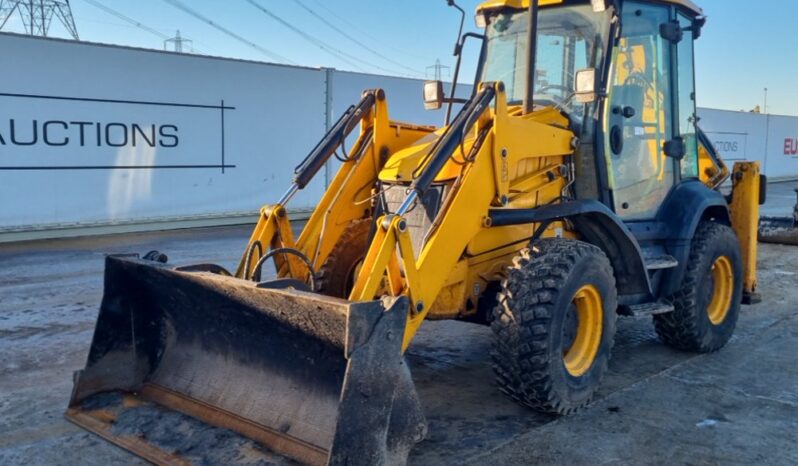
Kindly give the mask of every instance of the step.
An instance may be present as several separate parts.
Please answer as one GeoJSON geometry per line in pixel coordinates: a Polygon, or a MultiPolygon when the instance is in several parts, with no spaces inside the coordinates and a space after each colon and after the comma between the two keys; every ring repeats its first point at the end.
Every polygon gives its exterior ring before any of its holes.
{"type": "Polygon", "coordinates": [[[620,306],[619,310],[619,314],[623,316],[636,317],[649,316],[673,312],[674,308],[672,304],[664,302],[654,302],[650,303],[626,306],[620,306]]]}
{"type": "Polygon", "coordinates": [[[647,257],[644,259],[647,270],[660,270],[674,268],[678,266],[679,262],[673,256],[667,255],[652,257],[647,257]]]}

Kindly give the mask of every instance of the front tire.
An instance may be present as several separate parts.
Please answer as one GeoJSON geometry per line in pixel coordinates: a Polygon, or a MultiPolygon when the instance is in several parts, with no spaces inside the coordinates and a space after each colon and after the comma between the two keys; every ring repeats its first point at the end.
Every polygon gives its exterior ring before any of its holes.
{"type": "Polygon", "coordinates": [[[491,326],[495,335],[492,355],[494,371],[500,390],[522,404],[541,411],[559,414],[569,414],[589,404],[606,371],[614,340],[617,304],[617,291],[612,267],[608,258],[599,248],[580,241],[561,239],[546,239],[537,242],[518,256],[503,283],[491,326]]]}
{"type": "Polygon", "coordinates": [[[736,327],[742,300],[742,279],[743,271],[740,247],[737,236],[729,226],[708,222],[700,224],[693,239],[688,263],[681,289],[669,298],[675,308],[673,312],[654,316],[655,328],[661,340],[669,346],[677,349],[702,353],[714,352],[725,346],[731,338],[736,327]]]}
{"type": "Polygon", "coordinates": [[[364,260],[369,246],[369,235],[372,222],[370,218],[353,220],[344,230],[336,244],[317,273],[318,279],[317,287],[320,293],[329,296],[347,299],[354,285],[360,266],[364,260]]]}

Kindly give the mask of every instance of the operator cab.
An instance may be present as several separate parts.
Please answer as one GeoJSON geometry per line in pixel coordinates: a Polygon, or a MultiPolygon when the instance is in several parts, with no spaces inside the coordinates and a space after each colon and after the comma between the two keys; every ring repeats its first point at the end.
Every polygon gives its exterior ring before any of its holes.
{"type": "MultiPolygon", "coordinates": [[[[700,9],[687,0],[538,0],[537,28],[532,111],[551,106],[569,117],[572,131],[581,139],[575,155],[575,194],[578,199],[600,199],[626,222],[653,220],[671,189],[683,179],[697,178],[699,174],[695,100],[693,43],[705,21],[700,9]]],[[[530,12],[530,0],[495,0],[482,4],[477,11],[477,24],[485,29],[484,44],[476,82],[503,81],[509,105],[522,105],[527,92],[530,12]]]]}
{"type": "MultiPolygon", "coordinates": [[[[600,68],[604,58],[604,52],[609,32],[610,18],[609,13],[595,13],[589,3],[541,8],[538,17],[537,48],[533,102],[536,108],[548,106],[558,108],[578,123],[586,107],[576,97],[576,77],[578,73],[600,68]]],[[[509,105],[521,105],[524,99],[528,76],[527,63],[529,11],[512,8],[503,8],[485,12],[481,18],[485,22],[486,35],[486,50],[478,81],[484,82],[499,81],[504,82],[509,105]]]]}

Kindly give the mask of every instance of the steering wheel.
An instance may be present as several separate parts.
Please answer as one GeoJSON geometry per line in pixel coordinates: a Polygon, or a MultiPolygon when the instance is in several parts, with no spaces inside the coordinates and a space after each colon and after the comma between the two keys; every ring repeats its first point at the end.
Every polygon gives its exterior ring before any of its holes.
{"type": "Polygon", "coordinates": [[[540,87],[536,92],[536,93],[548,95],[552,97],[558,97],[558,100],[563,101],[567,98],[568,95],[572,93],[572,91],[569,87],[562,85],[552,84],[548,84],[540,87]],[[550,90],[560,91],[561,94],[558,96],[548,93],[549,89],[550,90]]]}
{"type": "Polygon", "coordinates": [[[548,84],[542,86],[535,91],[534,101],[536,105],[558,107],[562,105],[566,102],[567,97],[571,92],[571,90],[565,86],[553,84],[548,84]],[[561,92],[561,95],[552,94],[545,91],[553,90],[561,92]]]}
{"type": "MultiPolygon", "coordinates": [[[[639,87],[643,89],[643,93],[644,99],[648,99],[649,93],[650,92],[656,96],[655,88],[654,85],[648,77],[643,73],[638,71],[634,71],[624,80],[624,85],[630,86],[634,85],[639,87]]],[[[642,103],[645,105],[645,102],[642,103]]]]}

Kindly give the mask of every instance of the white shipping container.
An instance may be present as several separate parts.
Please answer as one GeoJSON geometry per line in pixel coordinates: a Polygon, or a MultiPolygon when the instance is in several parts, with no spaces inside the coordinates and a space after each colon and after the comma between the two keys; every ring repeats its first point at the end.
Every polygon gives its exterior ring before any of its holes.
{"type": "MultiPolygon", "coordinates": [[[[262,204],[278,199],[290,183],[294,167],[313,148],[325,131],[327,121],[358,101],[364,88],[385,88],[392,117],[426,124],[441,123],[443,112],[424,112],[420,81],[408,79],[224,59],[30,37],[3,33],[0,42],[8,66],[0,75],[0,231],[39,230],[74,225],[96,225],[158,221],[207,216],[222,217],[256,213],[262,204]]],[[[323,173],[291,203],[295,209],[312,208],[324,189],[323,173]]]]}
{"type": "MultiPolygon", "coordinates": [[[[422,80],[418,80],[182,54],[0,33],[0,45],[7,65],[0,74],[0,241],[88,232],[87,227],[103,227],[105,232],[163,228],[174,225],[251,221],[262,204],[276,201],[290,184],[293,169],[320,139],[329,123],[360,98],[362,90],[379,87],[386,91],[391,118],[421,124],[441,124],[445,112],[425,112],[421,98],[422,80]]],[[[699,109],[700,123],[726,160],[760,160],[770,178],[798,177],[798,118],[699,109]]],[[[309,209],[316,203],[335,168],[334,164],[291,202],[292,209],[309,209]]],[[[465,85],[458,94],[461,98],[471,89],[465,85]]]]}
{"type": "Polygon", "coordinates": [[[798,117],[772,115],[701,108],[699,112],[699,125],[707,134],[724,159],[731,164],[738,160],[753,160],[761,162],[764,173],[772,180],[791,179],[798,179],[798,117]]]}

